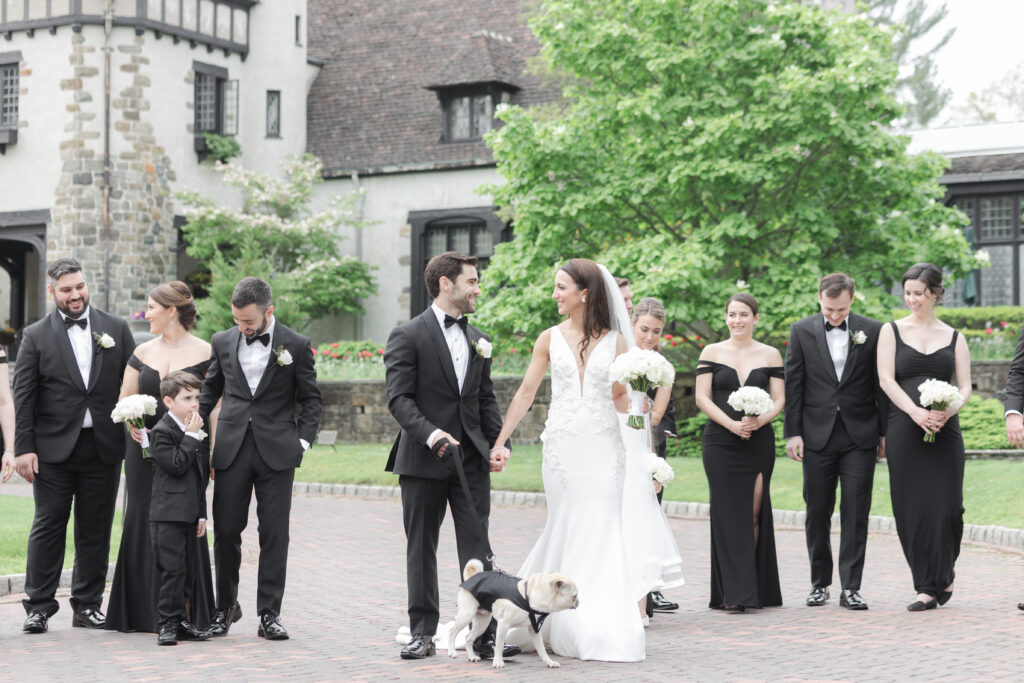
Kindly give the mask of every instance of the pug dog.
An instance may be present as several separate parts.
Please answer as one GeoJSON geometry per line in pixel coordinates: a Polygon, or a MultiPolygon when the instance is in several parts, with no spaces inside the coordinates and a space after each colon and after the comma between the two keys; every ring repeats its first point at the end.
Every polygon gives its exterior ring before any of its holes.
{"type": "MultiPolygon", "coordinates": [[[[525,579],[497,571],[485,572],[481,561],[472,558],[464,567],[464,581],[457,595],[457,616],[449,631],[448,643],[454,643],[456,634],[472,622],[472,627],[465,643],[469,662],[481,661],[473,649],[473,641],[485,631],[492,616],[497,620],[492,668],[501,668],[505,666],[502,655],[507,633],[512,626],[526,628],[532,637],[537,652],[549,669],[561,666],[548,655],[540,633],[545,618],[552,613],[578,607],[578,588],[572,580],[560,573],[536,573],[525,579]]],[[[448,651],[450,657],[457,658],[457,650],[451,645],[448,651]]]]}

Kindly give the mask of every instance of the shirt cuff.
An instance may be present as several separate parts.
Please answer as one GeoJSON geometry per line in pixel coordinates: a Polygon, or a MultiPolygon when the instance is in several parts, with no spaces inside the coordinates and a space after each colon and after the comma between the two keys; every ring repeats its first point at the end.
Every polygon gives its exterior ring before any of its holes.
{"type": "Polygon", "coordinates": [[[433,431],[429,436],[426,444],[429,449],[433,448],[434,443],[443,431],[442,429],[438,428],[433,431]]]}
{"type": "Polygon", "coordinates": [[[201,518],[196,521],[200,522],[205,522],[208,520],[205,518],[201,518]]]}
{"type": "Polygon", "coordinates": [[[1013,410],[1006,410],[1004,414],[1004,421],[1007,416],[1008,416],[1012,414],[1018,415],[1022,415],[1021,411],[1013,410]]]}
{"type": "Polygon", "coordinates": [[[199,434],[197,431],[187,431],[184,436],[188,436],[193,438],[197,440],[197,441],[201,441],[199,434]]]}
{"type": "Polygon", "coordinates": [[[310,443],[304,439],[300,438],[300,443],[304,452],[310,447],[310,443]]]}

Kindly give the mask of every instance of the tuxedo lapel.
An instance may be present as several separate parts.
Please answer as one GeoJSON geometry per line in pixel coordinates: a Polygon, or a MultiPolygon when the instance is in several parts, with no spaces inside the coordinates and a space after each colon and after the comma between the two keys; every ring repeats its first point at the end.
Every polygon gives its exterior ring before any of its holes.
{"type": "MultiPolygon", "coordinates": [[[[93,338],[91,345],[93,352],[93,358],[91,363],[88,389],[91,390],[95,385],[97,380],[101,373],[104,354],[103,349],[93,338]]],[[[90,325],[91,335],[97,335],[101,336],[106,332],[102,328],[101,320],[95,309],[90,308],[90,325]]]]}
{"type": "Polygon", "coordinates": [[[238,327],[233,328],[228,336],[228,341],[229,345],[228,352],[233,361],[234,369],[236,375],[240,380],[247,392],[249,388],[247,380],[239,359],[238,349],[241,338],[241,333],[238,327]]]}
{"type": "Polygon", "coordinates": [[[86,388],[82,378],[82,374],[77,362],[68,334],[59,311],[55,309],[52,314],[51,319],[51,327],[58,351],[72,380],[83,392],[86,388]]]}
{"type": "Polygon", "coordinates": [[[839,382],[835,370],[835,365],[829,350],[824,327],[824,318],[821,316],[815,316],[812,320],[812,333],[816,341],[816,345],[819,349],[821,353],[824,365],[824,371],[837,386],[839,382]]]}
{"type": "Polygon", "coordinates": [[[465,395],[471,388],[471,378],[475,378],[476,366],[483,360],[476,351],[474,344],[482,337],[481,333],[470,326],[467,326],[466,334],[466,338],[468,346],[469,360],[466,373],[466,377],[463,383],[461,395],[465,395]]]}
{"type": "Polygon", "coordinates": [[[277,358],[274,349],[278,346],[283,345],[283,339],[281,339],[284,335],[280,323],[276,322],[273,329],[273,334],[269,344],[271,351],[256,389],[253,395],[254,397],[260,393],[265,387],[269,381],[269,377],[275,370],[278,367],[276,362],[277,358]]]}
{"type": "Polygon", "coordinates": [[[428,308],[422,315],[428,330],[428,334],[434,346],[439,358],[443,372],[450,386],[455,393],[459,395],[458,383],[450,351],[444,334],[437,320],[432,308],[428,308]]]}
{"type": "Polygon", "coordinates": [[[857,329],[861,329],[859,325],[855,326],[855,320],[852,314],[848,317],[848,328],[847,332],[849,337],[847,356],[841,380],[839,381],[840,386],[846,382],[852,374],[852,371],[860,355],[859,349],[859,345],[854,344],[852,333],[857,329]]]}

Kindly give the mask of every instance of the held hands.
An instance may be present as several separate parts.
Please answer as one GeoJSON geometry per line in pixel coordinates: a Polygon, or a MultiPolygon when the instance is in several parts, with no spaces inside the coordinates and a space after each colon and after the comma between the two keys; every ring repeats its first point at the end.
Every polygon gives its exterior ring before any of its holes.
{"type": "Polygon", "coordinates": [[[804,447],[804,443],[801,436],[797,436],[786,439],[786,452],[788,457],[797,462],[803,462],[804,447]]]}
{"type": "Polygon", "coordinates": [[[206,526],[207,524],[205,520],[202,520],[197,523],[196,538],[202,538],[206,533],[206,526]]]}
{"type": "Polygon", "coordinates": [[[1024,416],[1017,414],[1011,414],[1006,416],[1006,425],[1007,437],[1011,445],[1020,448],[1024,448],[1024,416]]]}
{"type": "Polygon", "coordinates": [[[504,470],[507,462],[512,452],[506,447],[501,446],[497,446],[492,448],[489,454],[490,468],[490,472],[500,472],[504,470]]]}
{"type": "Polygon", "coordinates": [[[29,483],[34,482],[34,476],[39,471],[37,454],[33,452],[18,455],[15,459],[14,464],[15,468],[19,475],[29,483]]]}

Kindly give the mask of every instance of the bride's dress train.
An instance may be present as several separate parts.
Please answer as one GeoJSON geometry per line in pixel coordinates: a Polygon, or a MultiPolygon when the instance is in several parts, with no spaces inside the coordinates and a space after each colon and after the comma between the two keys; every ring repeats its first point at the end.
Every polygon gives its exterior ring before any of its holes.
{"type": "Polygon", "coordinates": [[[557,326],[551,333],[550,358],[552,398],[544,434],[542,471],[548,515],[544,530],[517,575],[524,577],[537,572],[560,571],[574,580],[579,588],[579,608],[553,614],[545,622],[543,633],[554,654],[580,659],[624,662],[641,661],[645,656],[645,634],[636,602],[648,591],[630,575],[622,529],[623,484],[625,473],[625,454],[613,400],[609,367],[616,354],[617,333],[611,331],[592,347],[580,386],[577,358],[557,326]]]}

